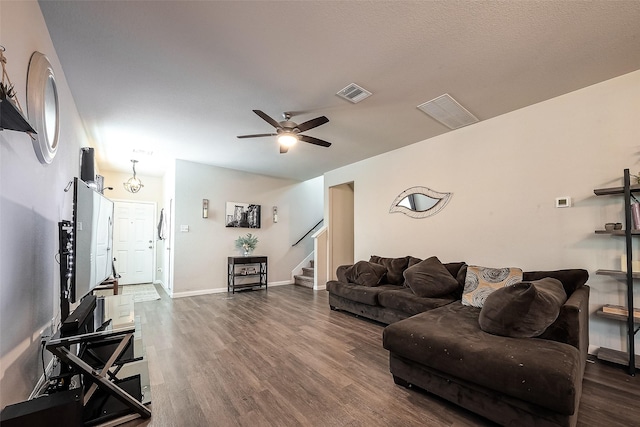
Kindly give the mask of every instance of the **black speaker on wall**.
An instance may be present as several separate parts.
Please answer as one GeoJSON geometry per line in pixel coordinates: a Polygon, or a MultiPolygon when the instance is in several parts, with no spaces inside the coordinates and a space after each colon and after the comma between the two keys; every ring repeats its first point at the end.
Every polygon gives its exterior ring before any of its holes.
{"type": "Polygon", "coordinates": [[[80,179],[87,183],[91,183],[95,181],[95,170],[94,149],[90,147],[81,147],[81,156],[80,179]]]}

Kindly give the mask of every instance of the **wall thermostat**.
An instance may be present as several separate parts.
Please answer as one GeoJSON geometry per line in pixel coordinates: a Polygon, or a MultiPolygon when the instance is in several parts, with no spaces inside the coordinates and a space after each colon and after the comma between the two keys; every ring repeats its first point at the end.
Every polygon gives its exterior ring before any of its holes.
{"type": "Polygon", "coordinates": [[[560,197],[556,198],[556,208],[561,208],[570,207],[572,206],[572,202],[571,197],[565,196],[564,197],[560,197]]]}

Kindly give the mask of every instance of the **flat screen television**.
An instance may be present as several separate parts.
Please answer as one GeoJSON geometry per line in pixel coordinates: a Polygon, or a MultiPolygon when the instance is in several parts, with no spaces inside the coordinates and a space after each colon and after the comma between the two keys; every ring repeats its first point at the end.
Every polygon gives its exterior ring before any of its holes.
{"type": "Polygon", "coordinates": [[[113,265],[112,243],[113,239],[113,221],[114,203],[78,178],[74,178],[74,193],[71,252],[72,265],[70,278],[69,301],[75,303],[112,275],[113,265]]]}

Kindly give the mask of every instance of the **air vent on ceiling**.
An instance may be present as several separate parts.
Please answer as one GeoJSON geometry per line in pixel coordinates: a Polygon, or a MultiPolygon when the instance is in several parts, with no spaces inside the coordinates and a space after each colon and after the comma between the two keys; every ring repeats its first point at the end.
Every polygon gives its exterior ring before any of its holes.
{"type": "Polygon", "coordinates": [[[357,103],[368,97],[372,95],[372,93],[354,83],[349,84],[349,85],[338,92],[337,95],[353,103],[357,103]]]}
{"type": "Polygon", "coordinates": [[[149,156],[153,155],[154,152],[152,150],[138,149],[135,148],[132,150],[134,154],[137,154],[149,156]]]}
{"type": "Polygon", "coordinates": [[[445,94],[419,105],[417,108],[421,110],[433,118],[451,129],[457,129],[475,123],[480,120],[461,105],[453,98],[449,94],[445,94]]]}

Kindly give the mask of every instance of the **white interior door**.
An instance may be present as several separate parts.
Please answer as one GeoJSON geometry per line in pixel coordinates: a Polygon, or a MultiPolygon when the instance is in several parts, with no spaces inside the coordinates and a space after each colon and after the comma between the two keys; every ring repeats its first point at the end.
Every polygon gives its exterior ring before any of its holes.
{"type": "Polygon", "coordinates": [[[113,241],[116,272],[121,276],[119,281],[120,285],[147,283],[153,282],[153,269],[155,232],[155,203],[120,202],[114,202],[114,237],[113,241]]]}

